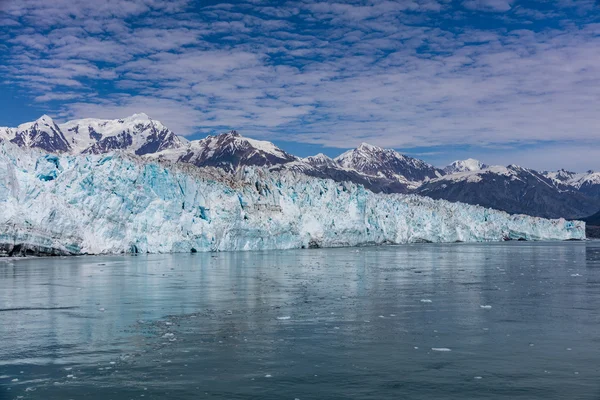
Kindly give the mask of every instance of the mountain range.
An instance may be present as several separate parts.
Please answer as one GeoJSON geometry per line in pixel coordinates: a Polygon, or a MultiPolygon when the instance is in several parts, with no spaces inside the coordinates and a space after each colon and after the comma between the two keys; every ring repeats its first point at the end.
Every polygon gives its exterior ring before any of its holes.
{"type": "Polygon", "coordinates": [[[200,167],[216,167],[232,173],[246,166],[259,166],[274,170],[288,170],[314,177],[331,179],[340,182],[355,182],[374,192],[393,193],[412,193],[433,198],[479,205],[514,213],[550,218],[582,219],[595,213],[600,209],[600,172],[575,173],[568,171],[537,171],[516,165],[502,166],[490,166],[473,159],[456,161],[441,170],[421,160],[404,155],[394,150],[382,148],[365,143],[334,158],[322,154],[301,158],[286,152],[270,142],[247,138],[234,131],[191,141],[177,135],[160,122],[142,114],[135,114],[127,118],[115,120],[83,119],[58,124],[45,115],[33,122],[22,124],[15,128],[0,128],[0,141],[7,140],[21,147],[38,148],[50,153],[65,154],[96,154],[118,151],[130,153],[147,159],[190,164],[200,167]]]}

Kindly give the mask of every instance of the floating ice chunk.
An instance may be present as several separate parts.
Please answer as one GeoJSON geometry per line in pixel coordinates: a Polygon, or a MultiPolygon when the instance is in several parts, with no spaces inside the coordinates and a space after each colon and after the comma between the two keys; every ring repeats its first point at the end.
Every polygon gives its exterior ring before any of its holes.
{"type": "Polygon", "coordinates": [[[431,348],[432,351],[443,352],[449,352],[452,350],[449,348],[431,348]]]}
{"type": "Polygon", "coordinates": [[[490,305],[480,305],[480,308],[485,309],[490,309],[493,307],[490,305]]]}
{"type": "Polygon", "coordinates": [[[420,302],[425,303],[432,303],[432,300],[428,299],[421,299],[420,302]]]}
{"type": "Polygon", "coordinates": [[[165,333],[162,337],[167,339],[172,338],[175,336],[173,333],[165,333]]]}
{"type": "Polygon", "coordinates": [[[571,274],[571,277],[580,277],[583,276],[578,273],[574,273],[576,274],[571,274]]]}
{"type": "Polygon", "coordinates": [[[265,378],[270,378],[273,376],[271,374],[267,374],[266,373],[265,378]]]}
{"type": "Polygon", "coordinates": [[[18,378],[14,378],[14,380],[13,378],[11,382],[17,382],[20,380],[18,378]]]}
{"type": "Polygon", "coordinates": [[[282,317],[277,317],[278,320],[288,320],[292,317],[288,316],[280,316],[282,317]]]}
{"type": "Polygon", "coordinates": [[[105,311],[105,308],[99,308],[98,311],[103,312],[105,311]]]}
{"type": "Polygon", "coordinates": [[[483,378],[480,376],[475,376],[474,379],[479,380],[483,378]]]}

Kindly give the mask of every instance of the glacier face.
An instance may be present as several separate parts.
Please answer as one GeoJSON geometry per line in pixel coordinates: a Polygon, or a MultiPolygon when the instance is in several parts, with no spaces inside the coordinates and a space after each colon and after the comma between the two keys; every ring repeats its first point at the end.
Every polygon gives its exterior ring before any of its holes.
{"type": "Polygon", "coordinates": [[[22,148],[3,141],[0,145],[0,245],[4,253],[24,252],[29,249],[36,253],[59,254],[87,254],[133,252],[172,252],[283,249],[320,246],[325,247],[388,243],[478,241],[499,241],[504,239],[559,240],[585,238],[585,223],[511,215],[481,207],[410,195],[374,193],[354,184],[315,178],[289,171],[271,172],[261,168],[247,167],[232,175],[215,169],[144,161],[138,157],[120,153],[60,156],[22,148]]]}

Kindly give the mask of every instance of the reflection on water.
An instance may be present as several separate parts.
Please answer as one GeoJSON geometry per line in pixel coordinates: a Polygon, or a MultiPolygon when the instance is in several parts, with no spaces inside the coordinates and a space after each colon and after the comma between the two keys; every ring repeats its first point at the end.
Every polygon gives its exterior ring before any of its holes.
{"type": "Polygon", "coordinates": [[[600,244],[592,243],[533,243],[416,245],[347,249],[169,255],[57,258],[0,261],[0,398],[51,399],[76,398],[97,399],[164,398],[274,399],[493,398],[600,399],[600,244]]]}

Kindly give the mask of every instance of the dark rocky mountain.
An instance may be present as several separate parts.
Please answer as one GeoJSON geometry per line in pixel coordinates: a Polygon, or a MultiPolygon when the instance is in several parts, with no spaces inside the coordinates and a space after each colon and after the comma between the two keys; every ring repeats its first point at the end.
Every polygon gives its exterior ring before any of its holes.
{"type": "Polygon", "coordinates": [[[332,159],[324,155],[320,155],[308,157],[298,161],[281,164],[271,168],[271,170],[288,170],[302,173],[306,175],[323,179],[331,179],[337,182],[351,182],[362,185],[366,188],[376,193],[408,193],[409,191],[406,183],[380,176],[374,176],[366,175],[352,169],[342,167],[332,159]]]}
{"type": "Polygon", "coordinates": [[[297,157],[287,153],[270,142],[245,138],[234,130],[224,134],[206,137],[205,139],[189,142],[188,146],[177,151],[163,156],[174,161],[192,164],[199,167],[218,167],[230,172],[244,166],[272,166],[297,161],[297,157]]]}
{"type": "Polygon", "coordinates": [[[575,190],[564,190],[556,186],[553,180],[536,171],[513,165],[506,167],[491,167],[477,171],[472,171],[447,175],[443,177],[425,182],[417,189],[416,193],[437,199],[443,199],[481,205],[487,207],[498,209],[517,214],[525,214],[549,218],[555,218],[562,217],[572,219],[581,218],[594,212],[599,206],[599,202],[575,190]]]}
{"type": "Polygon", "coordinates": [[[421,182],[426,180],[443,176],[444,172],[420,160],[403,155],[392,149],[385,149],[365,143],[363,143],[355,149],[347,151],[334,160],[342,167],[353,169],[365,175],[373,177],[383,177],[404,183],[409,187],[414,186],[414,182],[421,182]]]}
{"type": "Polygon", "coordinates": [[[67,140],[58,125],[47,115],[44,115],[34,122],[23,124],[16,128],[12,129],[6,129],[6,135],[8,140],[22,147],[38,148],[48,152],[57,153],[62,153],[69,152],[71,148],[67,140]]]}

